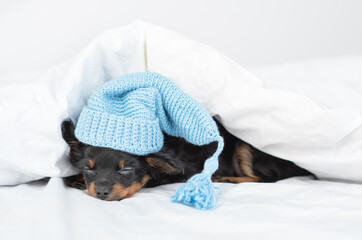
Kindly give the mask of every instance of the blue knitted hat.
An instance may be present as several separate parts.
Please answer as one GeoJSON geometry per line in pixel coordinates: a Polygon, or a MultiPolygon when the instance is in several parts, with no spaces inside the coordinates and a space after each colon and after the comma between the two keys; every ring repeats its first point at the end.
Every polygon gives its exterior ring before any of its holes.
{"type": "Polygon", "coordinates": [[[211,209],[215,206],[216,196],[215,192],[216,188],[211,181],[211,176],[218,168],[218,157],[223,148],[224,143],[216,124],[207,111],[193,99],[184,93],[173,83],[162,75],[155,73],[144,72],[128,74],[107,83],[98,89],[90,98],[87,105],[83,109],[78,120],[75,132],[76,137],[82,142],[95,146],[106,147],[127,152],[138,155],[144,155],[159,151],[163,145],[163,131],[170,135],[184,138],[189,142],[196,145],[204,145],[218,140],[218,147],[214,155],[205,161],[204,170],[191,178],[182,186],[176,190],[176,195],[171,198],[175,202],[181,202],[187,205],[194,206],[198,209],[211,209]]]}

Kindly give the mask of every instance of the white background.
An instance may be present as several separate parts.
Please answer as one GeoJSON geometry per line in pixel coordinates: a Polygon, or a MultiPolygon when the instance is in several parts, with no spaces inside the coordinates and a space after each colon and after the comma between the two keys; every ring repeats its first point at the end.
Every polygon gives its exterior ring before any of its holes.
{"type": "Polygon", "coordinates": [[[245,66],[255,66],[297,60],[345,55],[362,53],[362,1],[354,0],[232,0],[182,0],[177,1],[169,0],[35,0],[0,0],[0,74],[25,73],[31,71],[44,69],[68,59],[76,53],[102,31],[127,24],[135,20],[143,20],[172,29],[181,33],[192,39],[205,43],[214,47],[245,66]]]}

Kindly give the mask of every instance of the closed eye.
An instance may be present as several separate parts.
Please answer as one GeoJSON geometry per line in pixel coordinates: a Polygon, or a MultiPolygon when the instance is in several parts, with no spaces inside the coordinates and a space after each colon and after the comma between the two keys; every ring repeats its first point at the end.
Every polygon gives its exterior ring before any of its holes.
{"type": "Polygon", "coordinates": [[[84,166],[84,171],[86,174],[95,175],[96,174],[96,170],[93,168],[91,168],[86,166],[85,168],[84,166]]]}
{"type": "Polygon", "coordinates": [[[130,174],[136,171],[135,170],[133,167],[122,167],[119,171],[118,169],[118,173],[121,174],[130,174]]]}

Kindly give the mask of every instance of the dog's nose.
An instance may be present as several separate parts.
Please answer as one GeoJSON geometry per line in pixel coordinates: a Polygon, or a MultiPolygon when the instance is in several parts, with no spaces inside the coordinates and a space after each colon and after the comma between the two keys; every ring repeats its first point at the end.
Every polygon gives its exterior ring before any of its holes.
{"type": "Polygon", "coordinates": [[[108,197],[110,193],[110,189],[105,187],[97,187],[96,189],[96,193],[97,197],[103,200],[107,198],[108,197]]]}

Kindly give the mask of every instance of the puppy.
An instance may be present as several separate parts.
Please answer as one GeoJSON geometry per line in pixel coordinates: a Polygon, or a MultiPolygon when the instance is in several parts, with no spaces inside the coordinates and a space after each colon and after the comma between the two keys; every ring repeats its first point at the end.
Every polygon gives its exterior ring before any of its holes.
{"type": "MultiPolygon", "coordinates": [[[[71,120],[64,120],[61,126],[63,138],[70,147],[69,156],[70,163],[82,173],[78,175],[66,178],[65,183],[69,186],[80,189],[88,189],[88,194],[99,199],[111,201],[132,197],[137,191],[144,187],[152,187],[164,184],[180,182],[184,182],[197,173],[202,171],[204,163],[215,151],[217,147],[217,141],[201,146],[194,145],[187,142],[182,138],[165,135],[163,148],[158,152],[143,156],[139,156],[113,149],[93,146],[82,143],[75,136],[74,132],[75,126],[71,120]]],[[[223,150],[219,157],[219,168],[211,179],[216,182],[242,183],[247,182],[273,182],[294,176],[315,175],[289,161],[277,158],[260,151],[230,134],[220,123],[216,121],[221,135],[224,139],[225,145],[223,150]]]]}

